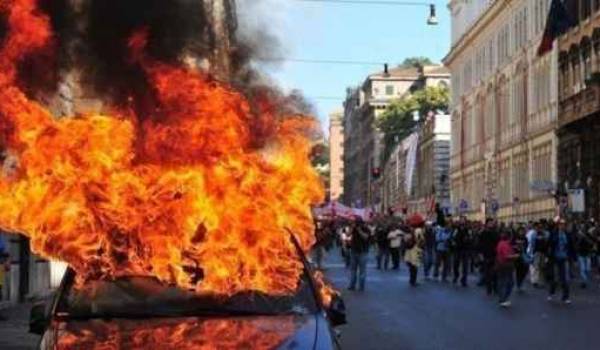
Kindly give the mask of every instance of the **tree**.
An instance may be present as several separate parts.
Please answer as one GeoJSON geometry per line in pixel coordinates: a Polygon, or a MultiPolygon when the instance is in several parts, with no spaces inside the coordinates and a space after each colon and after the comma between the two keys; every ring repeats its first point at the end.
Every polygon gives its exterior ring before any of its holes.
{"type": "Polygon", "coordinates": [[[383,155],[384,157],[383,162],[386,160],[396,144],[404,139],[414,131],[417,123],[414,119],[414,112],[418,111],[421,118],[425,117],[429,112],[440,113],[447,113],[449,106],[450,95],[448,87],[429,87],[415,92],[391,103],[383,114],[377,119],[376,124],[379,129],[384,133],[384,143],[385,147],[383,155]]]}
{"type": "Polygon", "coordinates": [[[324,141],[320,141],[313,145],[312,151],[310,155],[312,165],[321,177],[325,185],[329,187],[330,175],[330,161],[329,144],[324,141]]]}
{"type": "Polygon", "coordinates": [[[405,68],[416,67],[421,67],[425,65],[430,65],[434,64],[429,58],[421,56],[417,56],[419,57],[412,57],[406,58],[400,66],[401,67],[405,68]]]}

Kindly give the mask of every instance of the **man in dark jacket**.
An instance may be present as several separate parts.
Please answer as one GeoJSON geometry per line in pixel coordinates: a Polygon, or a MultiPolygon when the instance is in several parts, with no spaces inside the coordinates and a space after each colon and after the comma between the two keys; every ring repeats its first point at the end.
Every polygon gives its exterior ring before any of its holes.
{"type": "Polygon", "coordinates": [[[453,232],[452,243],[454,258],[453,270],[454,274],[453,283],[456,284],[460,276],[462,286],[467,288],[467,281],[469,265],[470,261],[469,257],[472,239],[471,231],[467,224],[466,218],[462,216],[457,227],[453,232]]]}
{"type": "Polygon", "coordinates": [[[595,237],[590,234],[590,230],[587,225],[583,224],[578,226],[576,235],[574,238],[576,242],[576,246],[577,256],[581,279],[581,288],[586,288],[591,276],[591,259],[596,243],[595,237]]]}
{"type": "Polygon", "coordinates": [[[423,252],[424,277],[429,280],[430,276],[431,270],[434,264],[435,256],[436,237],[436,233],[434,228],[431,222],[427,222],[425,229],[425,240],[423,250],[423,252]]]}
{"type": "Polygon", "coordinates": [[[377,269],[379,270],[383,269],[388,270],[390,258],[390,250],[388,236],[389,228],[386,222],[381,221],[377,225],[375,231],[375,237],[377,245],[377,269]]]}
{"type": "Polygon", "coordinates": [[[491,295],[496,288],[496,275],[494,270],[496,257],[496,248],[499,241],[499,234],[494,219],[488,218],[486,221],[486,225],[479,238],[479,252],[482,257],[482,269],[483,281],[486,287],[488,295],[491,295]]]}
{"type": "Polygon", "coordinates": [[[365,287],[366,275],[366,269],[369,246],[371,238],[371,231],[360,217],[356,217],[355,221],[352,225],[350,234],[351,236],[350,246],[351,258],[351,262],[350,266],[351,274],[350,284],[348,288],[350,290],[356,290],[357,275],[358,273],[358,287],[360,291],[363,291],[365,287]]]}
{"type": "Polygon", "coordinates": [[[548,242],[548,267],[547,276],[549,283],[549,292],[548,301],[552,301],[557,288],[557,282],[556,273],[558,273],[558,279],[560,283],[562,291],[562,301],[567,304],[571,304],[567,270],[567,265],[569,261],[575,260],[576,256],[574,246],[574,242],[572,234],[567,230],[566,223],[562,218],[558,223],[558,228],[551,233],[548,242]]]}

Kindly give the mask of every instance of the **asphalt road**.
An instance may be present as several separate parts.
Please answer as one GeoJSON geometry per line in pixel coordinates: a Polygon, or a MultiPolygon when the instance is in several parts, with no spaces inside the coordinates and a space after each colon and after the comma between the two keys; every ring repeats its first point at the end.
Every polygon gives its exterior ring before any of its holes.
{"type": "MultiPolygon", "coordinates": [[[[406,266],[399,272],[375,270],[372,258],[367,277],[367,290],[363,293],[345,291],[348,275],[337,252],[332,252],[326,260],[326,276],[341,290],[347,306],[349,324],[341,328],[341,341],[344,350],[382,350],[389,349],[428,350],[433,349],[456,350],[492,350],[496,349],[509,350],[566,349],[571,350],[600,348],[600,291],[596,282],[594,287],[585,291],[573,286],[573,304],[568,306],[557,303],[547,303],[545,291],[528,288],[524,294],[513,294],[513,307],[507,310],[498,307],[494,298],[486,296],[483,290],[473,286],[475,281],[471,281],[471,287],[464,288],[438,282],[422,282],[418,288],[409,288],[406,266]]],[[[30,304],[25,304],[2,312],[9,320],[0,321],[0,350],[33,349],[38,338],[27,333],[27,322],[30,304]]]]}
{"type": "Polygon", "coordinates": [[[8,309],[0,310],[0,349],[5,350],[21,350],[34,349],[37,344],[39,337],[35,335],[28,333],[28,328],[29,314],[32,304],[28,303],[24,303],[8,309]]]}
{"type": "Polygon", "coordinates": [[[540,349],[600,349],[600,292],[596,282],[594,287],[583,291],[574,285],[572,291],[573,305],[546,302],[546,290],[534,290],[528,286],[523,294],[513,294],[511,309],[503,309],[498,306],[495,298],[486,296],[485,291],[475,285],[474,276],[468,289],[439,282],[424,281],[415,289],[408,285],[407,267],[403,266],[400,272],[379,271],[374,268],[372,257],[368,271],[366,292],[346,292],[348,272],[342,264],[337,252],[332,252],[326,260],[326,275],[342,292],[348,311],[349,324],[341,328],[342,334],[341,342],[344,350],[375,350],[396,349],[423,350],[442,349],[447,350],[540,349]]]}

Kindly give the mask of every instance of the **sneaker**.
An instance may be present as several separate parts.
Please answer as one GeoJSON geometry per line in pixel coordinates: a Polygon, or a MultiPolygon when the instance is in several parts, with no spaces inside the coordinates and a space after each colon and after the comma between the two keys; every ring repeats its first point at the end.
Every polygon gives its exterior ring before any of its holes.
{"type": "Polygon", "coordinates": [[[552,297],[551,295],[547,297],[547,301],[549,302],[553,301],[553,295],[552,297]]]}
{"type": "Polygon", "coordinates": [[[569,305],[573,302],[569,299],[567,299],[563,301],[565,304],[569,305]]]}
{"type": "Polygon", "coordinates": [[[510,301],[507,301],[500,303],[500,306],[506,308],[510,307],[511,306],[511,302],[510,301]]]}
{"type": "Polygon", "coordinates": [[[347,290],[350,291],[355,291],[355,287],[348,287],[347,290]]]}

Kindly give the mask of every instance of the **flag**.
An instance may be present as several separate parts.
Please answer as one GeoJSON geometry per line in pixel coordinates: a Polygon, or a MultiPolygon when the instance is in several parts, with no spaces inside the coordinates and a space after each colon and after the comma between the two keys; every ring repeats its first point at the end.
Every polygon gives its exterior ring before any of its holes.
{"type": "Polygon", "coordinates": [[[546,23],[546,26],[544,32],[537,54],[541,56],[552,50],[554,41],[561,35],[567,32],[570,28],[574,26],[574,22],[568,12],[562,0],[552,0],[550,9],[546,23]]]}

